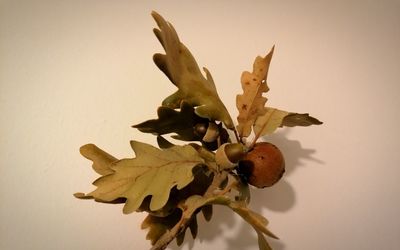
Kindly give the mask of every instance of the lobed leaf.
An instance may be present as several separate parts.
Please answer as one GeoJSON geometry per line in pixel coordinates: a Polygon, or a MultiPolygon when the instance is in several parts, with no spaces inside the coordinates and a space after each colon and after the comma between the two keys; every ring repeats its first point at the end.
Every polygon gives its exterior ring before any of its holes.
{"type": "Polygon", "coordinates": [[[171,189],[169,198],[167,202],[160,210],[152,211],[150,208],[150,196],[146,197],[142,204],[137,211],[140,212],[145,211],[152,215],[159,217],[163,217],[167,216],[172,213],[175,208],[189,197],[193,195],[203,195],[211,184],[213,180],[214,174],[205,166],[200,165],[195,167],[192,171],[193,172],[194,180],[184,188],[179,190],[175,187],[171,189]]]}
{"type": "Polygon", "coordinates": [[[98,188],[85,196],[91,197],[97,200],[108,202],[121,198],[126,198],[126,202],[123,211],[125,213],[130,213],[138,209],[141,205],[146,197],[151,196],[149,207],[150,211],[156,211],[162,208],[167,202],[172,188],[176,187],[179,191],[194,180],[192,169],[196,166],[205,163],[192,146],[175,146],[162,150],[147,144],[132,140],[131,145],[136,154],[136,158],[120,160],[112,164],[111,168],[114,173],[101,177],[93,183],[98,188]]]}
{"type": "Polygon", "coordinates": [[[171,133],[175,133],[178,135],[173,138],[186,141],[190,141],[201,140],[201,137],[195,134],[193,129],[196,124],[208,124],[208,119],[202,118],[195,114],[194,108],[187,102],[183,101],[180,105],[180,110],[178,111],[173,109],[169,107],[163,106],[159,107],[157,111],[158,119],[149,120],[133,126],[132,127],[136,128],[142,132],[155,134],[156,135],[162,135],[171,133]]]}
{"type": "Polygon", "coordinates": [[[117,161],[117,159],[111,155],[97,147],[96,145],[92,144],[86,144],[80,148],[80,153],[86,158],[92,161],[93,163],[92,168],[99,174],[104,176],[110,174],[114,173],[114,172],[111,168],[112,163],[117,161]]]}
{"type": "Polygon", "coordinates": [[[253,66],[253,72],[244,71],[241,78],[243,94],[236,96],[236,105],[239,111],[237,131],[240,138],[247,137],[251,134],[253,128],[255,135],[254,144],[259,137],[264,135],[268,135],[274,132],[279,127],[286,126],[290,127],[299,126],[306,126],[323,124],[319,120],[306,114],[293,113],[264,106],[266,105],[267,98],[263,97],[263,93],[267,93],[269,89],[266,80],[274,49],[274,46],[269,53],[263,58],[259,56],[255,59],[253,66]]]}
{"type": "Polygon", "coordinates": [[[208,200],[201,195],[192,195],[183,200],[182,200],[173,213],[165,217],[159,217],[149,214],[142,223],[142,229],[149,229],[148,233],[146,238],[150,240],[153,247],[152,249],[164,249],[168,243],[175,238],[178,246],[182,244],[184,240],[186,231],[189,227],[194,240],[196,238],[198,230],[197,215],[200,211],[205,211],[202,213],[210,213],[210,206],[206,204],[208,200]]]}
{"type": "Polygon", "coordinates": [[[207,205],[203,206],[201,211],[205,220],[208,221],[210,221],[212,217],[213,213],[213,209],[212,205],[207,205]]]}
{"type": "Polygon", "coordinates": [[[240,216],[248,223],[257,231],[261,232],[266,235],[273,238],[278,239],[278,237],[276,236],[265,227],[268,225],[268,220],[261,215],[249,209],[244,203],[232,201],[229,197],[223,196],[204,197],[199,195],[195,195],[188,198],[185,203],[185,207],[186,211],[194,211],[197,209],[206,205],[222,205],[227,206],[230,208],[240,216]]]}
{"type": "Polygon", "coordinates": [[[276,236],[266,228],[268,221],[266,218],[259,214],[242,205],[239,205],[239,203],[233,203],[233,202],[229,204],[229,207],[239,215],[257,231],[261,232],[266,235],[273,238],[278,239],[278,237],[276,236]]]}
{"type": "Polygon", "coordinates": [[[174,212],[169,215],[164,217],[160,217],[152,215],[151,214],[147,215],[141,225],[141,229],[148,229],[148,232],[146,236],[146,239],[151,241],[151,244],[154,245],[161,237],[178,223],[182,215],[182,213],[179,209],[175,209],[174,212]]]}
{"type": "Polygon", "coordinates": [[[257,139],[260,136],[272,134],[277,128],[281,126],[283,119],[290,113],[285,111],[284,111],[273,108],[265,108],[265,113],[261,116],[259,116],[255,122],[254,126],[254,130],[257,139]]]}
{"type": "Polygon", "coordinates": [[[290,113],[286,116],[285,116],[282,122],[281,126],[285,126],[289,127],[300,126],[321,125],[323,123],[322,122],[315,118],[311,116],[310,117],[308,113],[301,114],[297,113],[290,113]]]}
{"type": "Polygon", "coordinates": [[[269,66],[271,61],[274,50],[274,46],[271,50],[264,58],[259,56],[255,60],[253,66],[253,72],[251,73],[247,71],[243,72],[241,78],[241,85],[243,90],[243,94],[237,95],[236,100],[236,104],[239,114],[237,118],[238,122],[237,130],[240,137],[248,137],[251,133],[252,127],[257,118],[265,113],[264,106],[268,98],[262,97],[263,93],[266,93],[269,89],[266,80],[268,73],[269,66]]]}
{"type": "Polygon", "coordinates": [[[285,126],[289,127],[300,126],[320,125],[322,122],[308,114],[303,114],[293,113],[273,108],[265,108],[266,112],[261,116],[258,117],[254,125],[254,131],[257,137],[272,134],[277,128],[285,126]]]}
{"type": "Polygon", "coordinates": [[[166,54],[154,54],[153,60],[160,70],[169,78],[172,83],[178,87],[178,91],[168,97],[163,101],[163,105],[174,109],[179,107],[182,100],[189,102],[195,109],[196,114],[204,118],[222,121],[230,130],[234,127],[233,122],[226,108],[218,96],[216,88],[210,72],[205,68],[206,77],[204,77],[200,70],[198,65],[193,56],[184,44],[180,40],[173,26],[157,13],[153,11],[152,15],[160,29],[154,29],[155,34],[165,50],[166,54]]]}
{"type": "MultiPolygon", "coordinates": [[[[209,197],[200,195],[192,195],[180,204],[179,207],[181,209],[182,213],[179,219],[175,219],[176,223],[173,227],[168,224],[169,220],[167,217],[165,221],[165,225],[159,225],[161,226],[154,225],[155,228],[160,228],[164,230],[164,234],[157,233],[157,238],[156,242],[152,241],[153,245],[153,249],[163,249],[172,239],[176,238],[178,243],[179,244],[183,242],[185,232],[188,227],[192,230],[191,231],[194,238],[197,233],[197,221],[196,216],[199,211],[207,209],[212,205],[223,205],[230,208],[239,215],[254,228],[258,235],[259,246],[261,250],[269,250],[270,248],[263,235],[266,235],[277,239],[277,237],[266,228],[268,221],[262,216],[248,209],[245,203],[241,202],[235,202],[228,197],[223,195],[217,195],[209,197]]],[[[152,231],[159,232],[155,229],[149,231],[150,236],[152,231]]],[[[158,221],[162,221],[162,219],[157,219],[158,221]]]]}
{"type": "Polygon", "coordinates": [[[272,250],[272,248],[270,246],[262,233],[263,232],[261,232],[256,229],[255,229],[257,234],[258,240],[259,250],[272,250]]]}

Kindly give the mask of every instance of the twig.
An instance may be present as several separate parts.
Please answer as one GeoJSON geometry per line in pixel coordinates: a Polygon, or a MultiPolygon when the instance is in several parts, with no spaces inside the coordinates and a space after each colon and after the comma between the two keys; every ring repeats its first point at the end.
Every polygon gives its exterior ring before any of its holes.
{"type": "MultiPolygon", "coordinates": [[[[169,243],[173,241],[176,237],[180,233],[187,227],[190,220],[194,213],[190,213],[188,214],[182,211],[182,216],[178,223],[170,230],[164,233],[157,241],[150,250],[165,250],[169,243]]],[[[221,172],[216,172],[213,180],[211,184],[207,189],[203,197],[209,198],[218,195],[222,194],[216,194],[215,191],[220,189],[221,184],[224,182],[228,174],[225,170],[221,172]]]]}
{"type": "Polygon", "coordinates": [[[150,250],[161,250],[166,249],[166,248],[170,242],[174,240],[177,235],[187,226],[185,225],[189,220],[182,216],[180,221],[170,230],[165,233],[161,236],[150,250]]]}

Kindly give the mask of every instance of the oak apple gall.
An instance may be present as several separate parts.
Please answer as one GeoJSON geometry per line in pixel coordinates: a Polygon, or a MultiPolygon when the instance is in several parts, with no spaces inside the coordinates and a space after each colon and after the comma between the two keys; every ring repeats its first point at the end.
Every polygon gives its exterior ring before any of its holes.
{"type": "Polygon", "coordinates": [[[285,163],[284,158],[280,150],[274,145],[270,143],[266,142],[260,142],[255,144],[254,148],[247,153],[242,160],[239,161],[238,172],[249,184],[259,188],[269,187],[273,185],[280,180],[283,175],[285,171],[285,163]]]}

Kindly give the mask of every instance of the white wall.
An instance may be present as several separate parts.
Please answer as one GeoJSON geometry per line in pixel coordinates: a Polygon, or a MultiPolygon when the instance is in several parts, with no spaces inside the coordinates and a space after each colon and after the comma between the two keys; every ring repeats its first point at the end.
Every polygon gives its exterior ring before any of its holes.
{"type": "MultiPolygon", "coordinates": [[[[287,174],[282,182],[267,190],[254,190],[251,206],[270,219],[270,229],[282,238],[271,243],[276,250],[397,249],[400,244],[400,199],[399,134],[398,129],[400,100],[400,1],[233,1],[145,1],[2,1],[0,7],[0,249],[148,249],[149,244],[139,226],[144,214],[123,215],[119,205],[108,205],[74,199],[73,192],[93,190],[90,182],[96,178],[89,162],[79,155],[78,149],[83,144],[93,142],[118,157],[131,157],[133,153],[129,147],[129,140],[134,139],[154,143],[154,138],[132,129],[130,125],[155,117],[155,111],[161,100],[175,89],[152,63],[152,53],[163,51],[151,31],[155,24],[149,13],[155,9],[174,24],[182,40],[191,50],[200,64],[209,68],[218,86],[221,97],[235,116],[235,95],[240,92],[239,78],[242,70],[249,70],[256,55],[263,55],[275,44],[276,48],[269,76],[269,105],[292,111],[308,112],[326,122],[321,126],[283,130],[269,138],[283,150],[287,160],[287,174]]],[[[223,208],[217,210],[211,223],[201,222],[198,240],[186,243],[182,249],[257,249],[256,240],[251,228],[223,208]]]]}

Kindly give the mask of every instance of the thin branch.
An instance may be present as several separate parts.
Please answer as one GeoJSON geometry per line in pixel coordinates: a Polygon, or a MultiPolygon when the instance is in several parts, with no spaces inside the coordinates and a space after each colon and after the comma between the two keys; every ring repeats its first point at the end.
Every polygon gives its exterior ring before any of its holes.
{"type": "Polygon", "coordinates": [[[161,236],[150,250],[162,250],[166,249],[166,248],[170,242],[172,242],[176,237],[187,225],[184,225],[190,220],[188,220],[184,218],[186,217],[182,216],[180,221],[170,230],[165,233],[161,236]]]}
{"type": "Polygon", "coordinates": [[[242,143],[243,145],[243,138],[239,136],[238,132],[237,131],[235,127],[234,131],[234,135],[235,133],[236,140],[238,143],[242,143]]]}
{"type": "MultiPolygon", "coordinates": [[[[194,215],[194,213],[186,214],[185,215],[185,211],[182,211],[182,216],[179,222],[170,230],[166,232],[161,236],[150,250],[165,250],[168,245],[171,242],[175,239],[177,235],[183,231],[188,225],[192,216],[194,215]]],[[[216,191],[219,190],[221,185],[228,175],[226,171],[216,172],[213,180],[211,184],[207,189],[203,197],[212,197],[216,195],[216,191]]],[[[182,201],[183,204],[186,201],[182,201]]]]}

